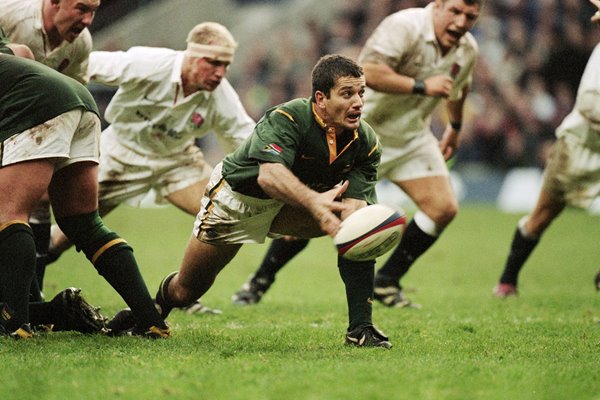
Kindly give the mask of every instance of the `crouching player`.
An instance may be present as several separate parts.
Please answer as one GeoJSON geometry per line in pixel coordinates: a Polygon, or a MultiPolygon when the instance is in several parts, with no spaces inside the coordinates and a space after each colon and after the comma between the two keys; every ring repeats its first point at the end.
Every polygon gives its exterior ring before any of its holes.
{"type": "Polygon", "coordinates": [[[0,252],[0,293],[4,302],[0,310],[0,332],[18,338],[32,337],[28,300],[35,267],[35,247],[32,231],[27,222],[33,207],[37,204],[44,192],[48,190],[57,223],[79,250],[83,252],[97,270],[121,296],[132,310],[135,318],[133,333],[149,337],[169,337],[170,330],[156,310],[139,270],[131,248],[125,241],[104,225],[97,212],[98,197],[97,176],[100,124],[97,107],[87,89],[74,80],[36,62],[14,56],[8,46],[0,46],[0,53],[0,188],[0,252]]]}
{"type": "MultiPolygon", "coordinates": [[[[216,166],[201,201],[201,207],[179,271],[166,276],[161,283],[155,299],[165,317],[174,307],[184,307],[205,293],[212,285],[217,275],[232,259],[244,243],[263,243],[267,236],[288,235],[306,238],[325,235],[334,236],[344,218],[360,207],[376,202],[375,187],[381,150],[374,132],[361,118],[365,80],[362,68],[350,59],[336,55],[320,58],[312,73],[312,95],[310,99],[295,99],[267,111],[245,143],[216,166]]],[[[338,257],[338,268],[346,289],[350,322],[344,339],[350,345],[390,348],[390,341],[372,322],[372,308],[374,261],[357,263],[338,257]]],[[[117,316],[108,325],[116,329],[117,316]]],[[[121,313],[121,323],[126,321],[126,314],[121,313]]]]}

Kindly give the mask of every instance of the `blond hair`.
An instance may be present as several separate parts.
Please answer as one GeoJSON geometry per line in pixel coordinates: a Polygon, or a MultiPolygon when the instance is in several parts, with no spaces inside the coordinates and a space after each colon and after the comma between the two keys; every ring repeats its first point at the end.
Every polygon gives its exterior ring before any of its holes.
{"type": "Polygon", "coordinates": [[[189,33],[186,40],[187,43],[191,43],[209,45],[217,45],[235,50],[238,45],[233,36],[225,26],[215,22],[204,22],[195,26],[189,33]]]}

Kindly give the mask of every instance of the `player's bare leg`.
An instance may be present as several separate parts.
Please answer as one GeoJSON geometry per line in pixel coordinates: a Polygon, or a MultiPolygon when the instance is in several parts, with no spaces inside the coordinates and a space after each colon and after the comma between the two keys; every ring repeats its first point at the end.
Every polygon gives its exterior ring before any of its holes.
{"type": "Polygon", "coordinates": [[[494,294],[498,297],[504,298],[518,295],[518,276],[524,264],[539,242],[542,235],[552,222],[564,209],[566,205],[565,201],[559,196],[553,196],[546,190],[543,187],[535,207],[531,214],[522,218],[519,222],[514,234],[510,249],[503,272],[498,283],[494,289],[494,294]]]}
{"type": "Polygon", "coordinates": [[[420,307],[404,297],[400,280],[408,271],[415,261],[419,257],[431,247],[445,228],[456,216],[458,209],[458,203],[451,186],[449,178],[444,176],[429,177],[393,182],[398,186],[411,198],[419,210],[407,226],[399,244],[383,266],[377,273],[375,279],[375,299],[390,307],[420,307]]]}

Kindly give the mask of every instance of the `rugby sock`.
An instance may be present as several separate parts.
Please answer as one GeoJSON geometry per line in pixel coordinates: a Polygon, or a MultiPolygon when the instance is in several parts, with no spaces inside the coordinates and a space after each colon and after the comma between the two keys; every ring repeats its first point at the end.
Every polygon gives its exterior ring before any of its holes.
{"type": "Polygon", "coordinates": [[[168,289],[171,279],[177,274],[177,270],[167,275],[161,282],[155,298],[156,304],[160,307],[159,311],[162,317],[166,319],[166,318],[172,310],[174,308],[179,307],[171,303],[168,299],[168,289]]]}
{"type": "Polygon", "coordinates": [[[88,214],[59,218],[57,222],[62,230],[75,245],[78,251],[82,250],[100,274],[119,294],[131,309],[138,322],[144,326],[163,326],[164,322],[158,313],[151,298],[146,285],[141,275],[131,247],[115,233],[109,230],[104,224],[96,211],[88,214]]]}
{"type": "Polygon", "coordinates": [[[438,237],[429,235],[420,229],[413,219],[407,226],[399,244],[388,259],[382,268],[378,270],[376,280],[387,280],[397,282],[406,274],[416,259],[428,250],[434,244],[438,237]]]}
{"type": "Polygon", "coordinates": [[[289,240],[277,239],[273,240],[260,266],[255,275],[257,277],[264,278],[272,282],[275,280],[275,276],[279,270],[306,247],[309,241],[308,239],[289,240]]]}
{"type": "Polygon", "coordinates": [[[36,272],[34,270],[34,276],[31,282],[30,289],[29,297],[29,301],[34,302],[39,302],[43,301],[42,293],[38,285],[37,276],[36,277],[36,272]]]}
{"type": "Polygon", "coordinates": [[[374,269],[375,261],[357,262],[348,260],[338,255],[338,269],[345,286],[346,295],[348,307],[349,323],[348,332],[360,325],[372,325],[372,305],[373,291],[374,269]]]}
{"type": "Polygon", "coordinates": [[[35,269],[35,245],[32,231],[27,223],[20,221],[11,221],[0,226],[0,292],[3,300],[11,311],[12,317],[6,323],[8,330],[13,331],[29,321],[28,305],[30,288],[35,269]]]}
{"type": "Polygon", "coordinates": [[[162,327],[164,323],[157,311],[148,291],[147,287],[140,272],[131,247],[127,246],[120,247],[112,246],[117,248],[108,249],[94,264],[99,273],[116,290],[131,309],[139,323],[150,326],[158,326],[162,327]]]}
{"type": "Polygon", "coordinates": [[[53,323],[56,319],[56,311],[52,304],[48,302],[29,302],[29,308],[30,322],[32,326],[43,325],[48,325],[53,323]]]}
{"type": "Polygon", "coordinates": [[[540,239],[528,238],[523,235],[519,227],[515,231],[510,250],[503,273],[500,278],[500,283],[508,283],[517,285],[518,275],[525,262],[539,242],[540,239]]]}
{"type": "MultiPolygon", "coordinates": [[[[37,286],[41,292],[43,288],[43,280],[47,263],[49,243],[50,243],[50,229],[51,225],[49,220],[46,222],[32,222],[30,219],[30,225],[32,229],[34,237],[36,249],[36,276],[37,286]]],[[[34,298],[35,294],[32,289],[32,298],[34,298]]],[[[38,299],[33,301],[39,301],[38,299]]]]}

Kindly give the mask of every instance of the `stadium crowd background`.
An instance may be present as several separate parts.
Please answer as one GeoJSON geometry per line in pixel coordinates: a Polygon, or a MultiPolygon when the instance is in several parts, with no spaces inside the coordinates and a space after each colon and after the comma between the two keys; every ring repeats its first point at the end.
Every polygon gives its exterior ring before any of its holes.
{"type": "MultiPolygon", "coordinates": [[[[460,165],[477,165],[497,171],[505,171],[517,167],[542,168],[556,128],[565,115],[572,109],[579,80],[591,51],[600,39],[600,31],[588,21],[595,10],[586,0],[496,0],[485,2],[482,14],[473,32],[480,46],[480,55],[476,69],[473,90],[466,107],[460,148],[457,158],[460,165]]],[[[251,116],[257,119],[269,107],[294,97],[306,97],[310,92],[307,82],[311,67],[320,56],[327,53],[339,53],[356,58],[366,39],[381,20],[399,9],[425,6],[429,0],[331,0],[316,2],[301,0],[237,0],[216,2],[214,6],[224,8],[227,2],[231,7],[219,21],[230,28],[241,44],[228,76],[251,116]],[[230,13],[234,8],[238,18],[230,13]]],[[[144,15],[144,9],[166,0],[104,1],[93,28],[111,32],[107,21],[119,14],[119,4],[125,4],[121,14],[137,12],[138,18],[144,15]]],[[[164,46],[183,49],[185,37],[175,38],[179,46],[173,46],[164,38],[155,38],[139,45],[164,46]]],[[[120,43],[118,37],[104,42],[102,50],[127,49],[128,43],[120,43]]],[[[445,114],[441,109],[433,118],[434,133],[441,133],[445,122],[445,114]]]]}

